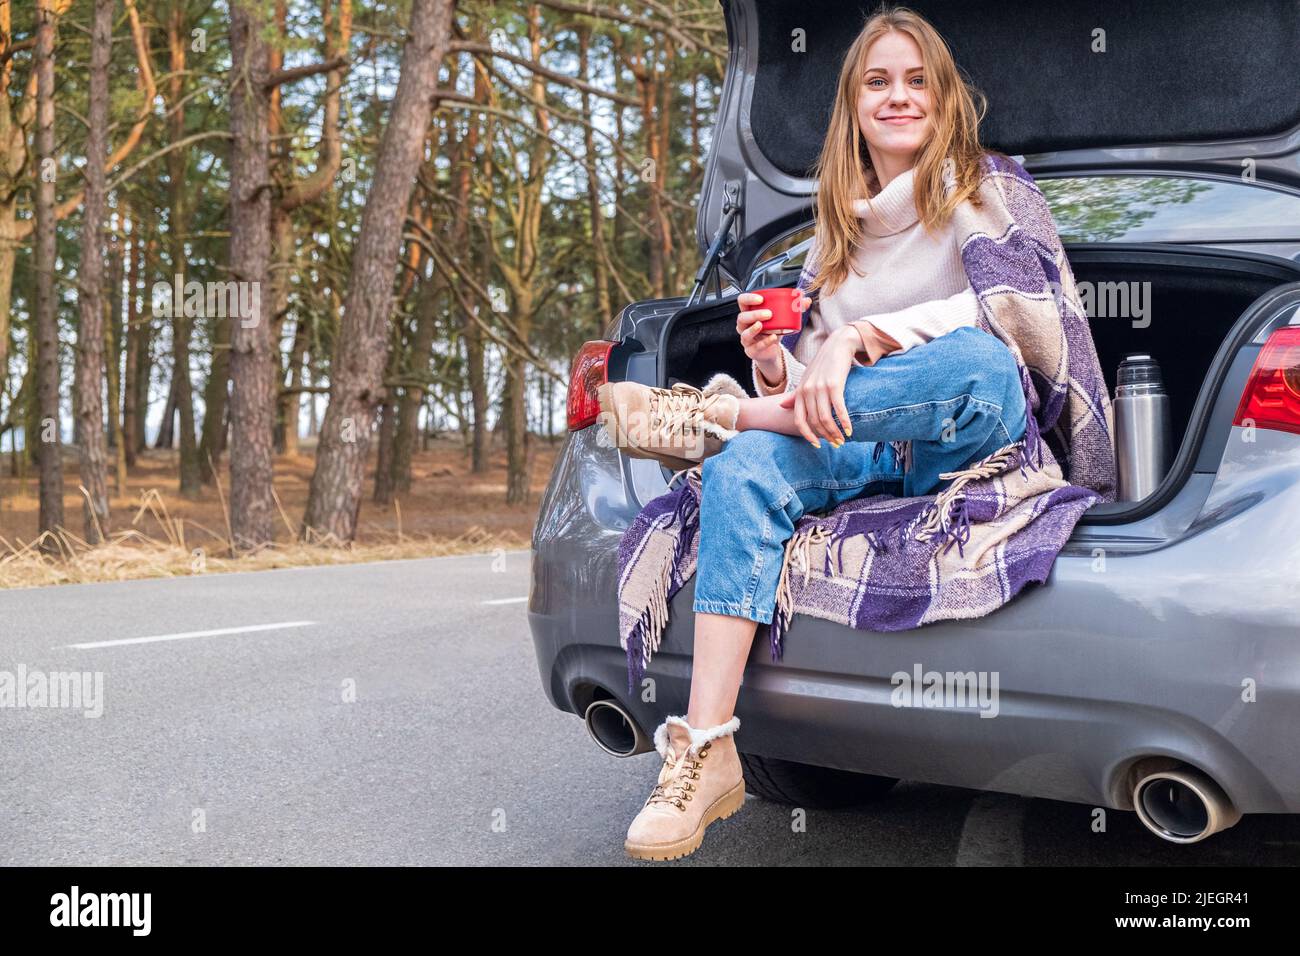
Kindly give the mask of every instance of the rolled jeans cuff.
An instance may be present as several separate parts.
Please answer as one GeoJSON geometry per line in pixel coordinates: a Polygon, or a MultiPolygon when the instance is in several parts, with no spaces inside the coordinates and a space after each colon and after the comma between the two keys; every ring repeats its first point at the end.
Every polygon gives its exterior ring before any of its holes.
{"type": "Polygon", "coordinates": [[[753,605],[747,608],[741,605],[722,601],[702,600],[696,599],[693,605],[693,612],[698,613],[710,613],[734,617],[744,618],[760,624],[771,624],[774,608],[764,608],[759,605],[753,605]]]}

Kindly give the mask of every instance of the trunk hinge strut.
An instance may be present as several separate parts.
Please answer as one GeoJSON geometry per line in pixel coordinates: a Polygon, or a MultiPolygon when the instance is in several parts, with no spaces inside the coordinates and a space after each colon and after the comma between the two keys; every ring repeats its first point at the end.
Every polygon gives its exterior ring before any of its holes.
{"type": "Polygon", "coordinates": [[[720,224],[708,247],[704,261],[697,272],[687,306],[693,306],[702,300],[705,288],[710,278],[713,278],[717,296],[721,295],[720,259],[737,243],[731,231],[737,217],[743,209],[743,203],[740,197],[740,182],[736,181],[724,182],[724,200],[720,224]]]}

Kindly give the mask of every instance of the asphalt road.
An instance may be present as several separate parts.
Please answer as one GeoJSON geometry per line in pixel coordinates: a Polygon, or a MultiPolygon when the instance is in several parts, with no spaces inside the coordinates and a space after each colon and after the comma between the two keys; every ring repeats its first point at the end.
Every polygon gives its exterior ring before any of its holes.
{"type": "MultiPolygon", "coordinates": [[[[655,780],[657,755],[612,759],[590,743],[578,718],[553,710],[542,693],[525,616],[529,554],[525,552],[0,592],[0,672],[83,672],[102,675],[102,716],[86,718],[84,709],[0,707],[0,864],[623,864],[622,835],[655,780]]],[[[1236,828],[1193,847],[1175,847],[1146,834],[1131,813],[1110,812],[1105,833],[1093,832],[1092,808],[906,782],[866,810],[808,813],[806,831],[792,831],[790,809],[750,798],[741,814],[714,826],[687,865],[874,864],[1300,864],[1300,817],[1247,817],[1236,828]]]]}

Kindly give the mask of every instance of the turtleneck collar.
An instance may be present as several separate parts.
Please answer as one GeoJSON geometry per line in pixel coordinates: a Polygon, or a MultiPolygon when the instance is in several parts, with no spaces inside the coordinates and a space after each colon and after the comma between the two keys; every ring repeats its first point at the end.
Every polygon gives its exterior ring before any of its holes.
{"type": "Polygon", "coordinates": [[[863,220],[865,233],[874,236],[888,236],[902,231],[917,222],[919,215],[915,206],[913,185],[915,166],[896,177],[882,190],[869,200],[863,198],[853,199],[853,208],[856,215],[863,220]]]}

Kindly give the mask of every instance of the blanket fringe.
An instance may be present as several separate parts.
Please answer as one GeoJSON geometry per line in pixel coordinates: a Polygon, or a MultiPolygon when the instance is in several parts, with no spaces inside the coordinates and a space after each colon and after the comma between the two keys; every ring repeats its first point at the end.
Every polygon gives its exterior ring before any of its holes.
{"type": "Polygon", "coordinates": [[[777,589],[776,604],[769,632],[769,638],[772,661],[779,661],[782,653],[781,642],[792,613],[793,597],[790,586],[791,569],[796,563],[802,572],[806,587],[811,570],[811,545],[816,544],[827,544],[829,559],[829,543],[833,538],[832,530],[820,524],[814,524],[797,532],[787,541],[777,589]]]}
{"type": "Polygon", "coordinates": [[[697,518],[701,493],[701,466],[697,465],[674,474],[685,474],[689,488],[683,488],[675,508],[666,527],[670,528],[676,525],[679,529],[675,544],[672,566],[677,567],[692,543],[692,537],[685,533],[689,522],[697,518]]]}
{"type": "MultiPolygon", "coordinates": [[[[1022,467],[1026,456],[1023,441],[1001,448],[965,469],[941,474],[939,478],[953,482],[914,518],[901,520],[881,529],[865,534],[869,547],[882,551],[890,539],[897,536],[900,547],[908,540],[927,541],[937,536],[946,540],[944,553],[956,543],[960,555],[972,532],[965,487],[972,482],[996,476],[1016,467],[1022,467]]],[[[781,659],[783,640],[793,614],[794,599],[792,587],[793,575],[802,573],[804,585],[808,583],[812,564],[811,549],[814,544],[826,544],[825,574],[829,572],[831,547],[836,547],[838,570],[843,573],[841,550],[844,542],[825,524],[815,523],[794,533],[787,542],[777,588],[776,603],[768,633],[772,661],[781,659]]]]}
{"type": "Polygon", "coordinates": [[[905,472],[910,471],[912,460],[912,442],[908,440],[897,440],[899,441],[876,442],[871,457],[873,464],[878,462],[886,445],[891,447],[901,470],[905,472]]]}
{"type": "Polygon", "coordinates": [[[912,444],[911,440],[905,440],[903,441],[891,441],[890,443],[895,453],[896,459],[899,463],[901,470],[905,473],[912,471],[912,444]]]}
{"type": "Polygon", "coordinates": [[[940,479],[953,481],[915,520],[914,540],[927,541],[936,536],[945,539],[944,554],[956,543],[960,555],[964,556],[963,546],[969,541],[971,530],[965,488],[971,482],[996,476],[1021,465],[1025,457],[1023,443],[1015,443],[1003,447],[966,469],[941,474],[940,479]]]}
{"type": "Polygon", "coordinates": [[[680,566],[693,541],[687,530],[689,523],[697,517],[701,474],[700,465],[674,472],[670,485],[681,475],[685,475],[690,488],[683,488],[675,508],[664,525],[665,530],[676,526],[678,530],[671,559],[663,563],[653,584],[648,603],[629,633],[626,649],[629,693],[634,693],[637,682],[642,679],[653,655],[659,648],[668,620],[668,594],[674,570],[680,566]]]}
{"type": "Polygon", "coordinates": [[[667,595],[672,569],[671,563],[666,563],[654,583],[649,602],[630,632],[627,644],[628,692],[634,694],[636,685],[644,675],[653,653],[658,649],[668,616],[668,604],[667,595]]]}

